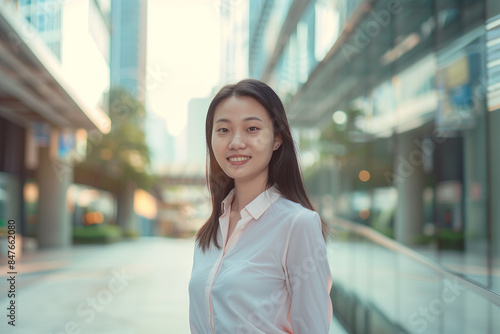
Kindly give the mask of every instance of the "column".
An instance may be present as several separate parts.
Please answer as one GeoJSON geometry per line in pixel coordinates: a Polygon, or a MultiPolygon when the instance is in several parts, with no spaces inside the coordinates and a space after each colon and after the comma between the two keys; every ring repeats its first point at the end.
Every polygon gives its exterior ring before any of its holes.
{"type": "Polygon", "coordinates": [[[129,181],[122,189],[117,196],[117,224],[122,227],[123,235],[126,237],[134,237],[139,235],[139,228],[138,224],[137,217],[134,210],[134,193],[137,188],[135,184],[129,181]]]}
{"type": "Polygon", "coordinates": [[[421,234],[424,220],[422,192],[423,191],[424,177],[422,168],[423,158],[422,150],[414,143],[417,138],[414,132],[407,132],[397,135],[397,143],[395,155],[394,170],[394,182],[398,193],[398,197],[395,215],[394,230],[394,239],[403,244],[409,246],[413,244],[416,236],[421,234]]]}
{"type": "Polygon", "coordinates": [[[62,248],[69,247],[72,243],[72,229],[70,217],[66,202],[66,193],[73,179],[73,170],[55,159],[54,154],[50,154],[50,147],[41,147],[39,150],[39,164],[36,172],[39,191],[39,195],[37,221],[37,237],[39,248],[62,248]]]}

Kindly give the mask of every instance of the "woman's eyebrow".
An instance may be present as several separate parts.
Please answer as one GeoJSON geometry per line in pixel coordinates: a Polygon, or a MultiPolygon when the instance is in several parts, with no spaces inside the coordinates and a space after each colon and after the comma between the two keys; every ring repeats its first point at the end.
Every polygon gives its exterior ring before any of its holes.
{"type": "MultiPolygon", "coordinates": [[[[261,119],[255,116],[250,116],[252,117],[248,117],[242,120],[244,121],[244,122],[252,120],[256,120],[262,122],[264,122],[261,119]]],[[[229,119],[222,118],[218,119],[215,123],[224,122],[231,123],[231,121],[229,119]]]]}
{"type": "Polygon", "coordinates": [[[263,122],[261,119],[255,116],[250,116],[252,117],[248,117],[242,120],[244,121],[244,122],[252,120],[254,120],[258,121],[263,122]]]}

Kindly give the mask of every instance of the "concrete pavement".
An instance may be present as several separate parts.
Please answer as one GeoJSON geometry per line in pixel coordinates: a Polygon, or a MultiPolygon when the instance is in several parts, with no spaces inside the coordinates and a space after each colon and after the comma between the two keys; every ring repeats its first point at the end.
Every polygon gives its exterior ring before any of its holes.
{"type": "MultiPolygon", "coordinates": [[[[142,238],[137,241],[122,242],[105,246],[75,246],[65,251],[47,251],[36,254],[24,254],[18,269],[16,307],[16,327],[7,325],[7,317],[3,314],[0,329],[0,333],[111,333],[133,334],[138,333],[189,333],[188,314],[188,288],[193,252],[193,241],[184,239],[142,238]],[[23,270],[29,271],[23,275],[23,270]]],[[[0,307],[5,314],[9,300],[7,296],[7,282],[3,278],[0,288],[0,307]]]]}

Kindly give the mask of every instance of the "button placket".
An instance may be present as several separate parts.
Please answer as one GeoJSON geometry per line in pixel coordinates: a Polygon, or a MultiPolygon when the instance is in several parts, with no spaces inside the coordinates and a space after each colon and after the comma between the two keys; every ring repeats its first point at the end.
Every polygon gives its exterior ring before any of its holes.
{"type": "Polygon", "coordinates": [[[227,243],[225,253],[227,253],[234,245],[238,240],[240,238],[241,232],[245,229],[247,224],[251,221],[252,217],[253,216],[248,216],[243,218],[238,222],[236,227],[227,243]]]}
{"type": "Polygon", "coordinates": [[[237,239],[239,239],[240,231],[244,229],[247,223],[251,220],[252,216],[248,216],[243,218],[239,220],[235,229],[227,242],[223,246],[222,252],[218,260],[214,266],[218,267],[217,268],[213,276],[209,296],[209,302],[210,322],[212,333],[216,334],[215,333],[213,320],[213,308],[211,295],[211,291],[220,269],[225,256],[237,239]],[[241,224],[242,226],[237,227],[241,224]]]}
{"type": "MultiPolygon", "coordinates": [[[[240,213],[241,218],[238,222],[235,229],[227,241],[223,246],[222,252],[216,264],[217,268],[213,276],[209,295],[209,299],[210,323],[212,331],[215,334],[213,319],[213,308],[211,295],[211,291],[220,269],[222,267],[222,263],[226,255],[231,249],[238,240],[242,232],[246,227],[246,226],[253,218],[252,216],[242,210],[240,213]]],[[[226,233],[226,238],[228,237],[226,233]]]]}
{"type": "Polygon", "coordinates": [[[212,295],[211,297],[213,286],[219,271],[222,265],[223,260],[225,256],[227,248],[227,245],[224,245],[223,248],[222,252],[219,258],[215,264],[214,267],[216,266],[217,268],[212,278],[210,290],[209,295],[209,306],[210,324],[212,331],[213,334],[215,334],[214,323],[213,314],[212,295]]]}
{"type": "Polygon", "coordinates": [[[222,251],[220,255],[213,268],[216,268],[211,280],[209,294],[208,298],[209,314],[210,319],[209,320],[211,328],[213,334],[215,334],[214,323],[213,315],[212,294],[212,289],[215,281],[217,277],[219,271],[222,265],[222,263],[227,251],[227,245],[224,239],[228,237],[227,232],[228,232],[226,229],[226,236],[222,235],[223,246],[222,251]]]}

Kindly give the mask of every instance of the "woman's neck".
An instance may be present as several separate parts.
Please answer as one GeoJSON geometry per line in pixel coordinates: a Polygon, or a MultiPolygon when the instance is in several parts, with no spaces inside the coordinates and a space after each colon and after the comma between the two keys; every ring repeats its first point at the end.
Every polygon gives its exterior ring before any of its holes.
{"type": "Polygon", "coordinates": [[[245,183],[239,182],[235,182],[235,196],[232,203],[231,207],[231,211],[240,212],[244,207],[255,199],[259,195],[266,190],[267,182],[267,178],[264,182],[259,182],[253,181],[245,183]]]}

